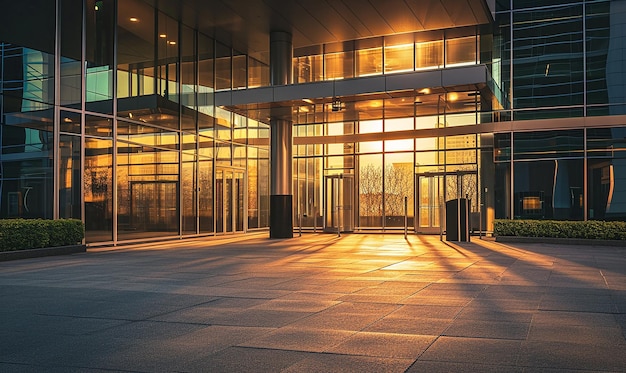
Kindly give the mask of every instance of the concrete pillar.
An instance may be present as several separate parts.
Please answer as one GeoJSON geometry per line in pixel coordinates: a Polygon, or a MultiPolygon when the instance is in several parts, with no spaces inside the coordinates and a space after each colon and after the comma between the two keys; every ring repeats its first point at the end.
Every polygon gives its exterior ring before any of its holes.
{"type": "MultiPolygon", "coordinates": [[[[292,181],[292,124],[290,120],[276,117],[272,114],[270,121],[271,134],[270,143],[271,176],[270,203],[270,238],[293,238],[293,204],[292,181]]],[[[292,59],[293,55],[292,42],[292,35],[286,32],[274,31],[270,33],[270,81],[272,85],[283,85],[292,83],[292,59]]]]}

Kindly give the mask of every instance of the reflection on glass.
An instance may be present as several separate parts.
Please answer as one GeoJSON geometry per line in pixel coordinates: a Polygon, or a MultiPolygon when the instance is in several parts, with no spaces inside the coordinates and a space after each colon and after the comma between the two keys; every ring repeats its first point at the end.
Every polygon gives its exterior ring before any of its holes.
{"type": "Polygon", "coordinates": [[[324,55],[325,80],[329,80],[350,78],[354,77],[354,68],[353,64],[354,54],[352,50],[348,52],[344,52],[328,53],[324,55]]]}
{"type": "Polygon", "coordinates": [[[367,155],[359,156],[359,179],[358,183],[359,193],[359,225],[362,227],[382,227],[383,205],[382,197],[383,193],[383,177],[382,154],[376,154],[374,155],[367,155]]]}
{"type": "Polygon", "coordinates": [[[84,183],[85,225],[85,238],[87,243],[94,242],[106,242],[112,240],[112,218],[113,214],[112,209],[113,202],[112,195],[113,188],[112,161],[112,153],[113,145],[112,140],[104,140],[85,138],[85,165],[83,173],[84,183]]]}
{"type": "Polygon", "coordinates": [[[474,36],[460,38],[446,39],[446,67],[455,66],[477,64],[477,37],[474,36]]]}
{"type": "Polygon", "coordinates": [[[413,52],[414,54],[413,43],[410,44],[385,46],[385,64],[384,62],[385,69],[385,73],[393,72],[394,73],[412,71],[414,70],[413,61],[413,52]]]}
{"type": "Polygon", "coordinates": [[[377,48],[361,49],[356,51],[356,76],[363,76],[378,75],[382,74],[382,46],[377,48]]]}
{"type": "MultiPolygon", "coordinates": [[[[408,202],[408,206],[413,206],[413,153],[399,153],[397,154],[385,154],[384,186],[385,223],[385,227],[399,227],[404,226],[404,197],[407,197],[408,202]]],[[[408,225],[413,225],[412,220],[408,225]]]]}
{"type": "Polygon", "coordinates": [[[81,219],[81,186],[80,173],[82,169],[81,160],[80,137],[74,136],[61,135],[59,149],[60,156],[59,169],[59,218],[70,218],[81,219]]]}
{"type": "Polygon", "coordinates": [[[129,143],[118,141],[117,172],[116,180],[118,193],[118,236],[119,240],[169,235],[179,234],[179,211],[178,194],[179,188],[178,165],[178,152],[143,146],[139,147],[129,143]]]}
{"type": "MultiPolygon", "coordinates": [[[[87,16],[86,61],[85,91],[88,110],[101,113],[112,113],[113,85],[114,30],[115,24],[115,2],[102,2],[96,7],[86,7],[87,16]]],[[[131,2],[120,2],[120,12],[124,11],[122,7],[131,2]]],[[[122,53],[123,49],[121,44],[118,49],[118,54],[122,53]]],[[[123,27],[122,22],[126,19],[120,19],[119,29],[123,27]]]]}
{"type": "Polygon", "coordinates": [[[419,42],[415,43],[415,66],[416,70],[424,69],[443,68],[443,40],[435,40],[437,41],[419,42]]]}
{"type": "Polygon", "coordinates": [[[306,83],[311,82],[320,81],[324,79],[323,69],[322,68],[323,64],[322,55],[312,55],[310,56],[306,56],[294,58],[294,79],[295,83],[306,83]]]}

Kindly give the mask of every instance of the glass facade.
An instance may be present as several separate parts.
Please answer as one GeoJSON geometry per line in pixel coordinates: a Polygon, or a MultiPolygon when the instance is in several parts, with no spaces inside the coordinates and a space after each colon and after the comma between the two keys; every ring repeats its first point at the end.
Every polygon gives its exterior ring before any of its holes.
{"type": "Polygon", "coordinates": [[[445,228],[445,203],[451,199],[468,198],[471,229],[489,231],[495,218],[574,219],[626,219],[626,195],[624,130],[626,126],[626,1],[497,1],[494,23],[425,29],[316,44],[300,41],[293,49],[291,67],[294,88],[305,87],[293,97],[264,100],[262,94],[271,88],[269,50],[247,49],[240,39],[225,36],[228,30],[207,34],[202,26],[181,20],[143,0],[106,1],[86,0],[32,0],[29,17],[9,17],[24,11],[16,4],[4,4],[0,26],[0,218],[76,218],[85,221],[87,244],[106,244],[143,240],[225,234],[267,228],[270,221],[270,121],[277,118],[293,124],[293,225],[309,230],[401,230],[405,225],[417,233],[441,233],[445,228]],[[215,105],[220,95],[230,95],[247,94],[245,105],[215,105]],[[386,84],[407,80],[406,87],[392,91],[386,84]],[[478,70],[482,81],[468,83],[478,70]],[[336,98],[335,87],[349,93],[336,98]]]}
{"type": "MultiPolygon", "coordinates": [[[[85,221],[87,244],[106,243],[208,234],[241,232],[268,226],[267,200],[269,179],[269,126],[216,108],[213,99],[215,89],[231,83],[245,87],[247,80],[247,56],[232,50],[139,0],[117,1],[58,0],[35,2],[42,12],[23,25],[15,24],[11,31],[0,33],[1,115],[0,136],[2,140],[0,218],[76,218],[85,221]],[[29,26],[46,36],[32,39],[29,26]]],[[[259,86],[268,80],[262,64],[257,60],[251,77],[259,86]]]]}

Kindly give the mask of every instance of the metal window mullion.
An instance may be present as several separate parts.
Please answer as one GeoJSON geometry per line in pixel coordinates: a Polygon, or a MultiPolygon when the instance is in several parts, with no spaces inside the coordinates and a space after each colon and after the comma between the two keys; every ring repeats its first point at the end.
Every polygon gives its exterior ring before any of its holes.
{"type": "MultiPolygon", "coordinates": [[[[85,4],[83,4],[82,13],[81,42],[81,115],[80,113],[81,121],[81,127],[80,134],[81,132],[80,147],[80,166],[81,170],[79,178],[80,178],[80,193],[81,199],[80,203],[81,209],[80,214],[80,218],[84,225],[86,221],[85,202],[85,180],[84,176],[85,164],[85,135],[86,131],[85,127],[86,123],[86,117],[85,113],[86,109],[86,24],[87,13],[85,4]]],[[[85,238],[83,238],[83,243],[85,243],[85,238]]]]}
{"type": "Polygon", "coordinates": [[[587,156],[587,128],[583,128],[583,152],[584,156],[583,161],[583,220],[586,221],[589,219],[588,213],[589,201],[589,189],[588,183],[589,177],[588,172],[589,174],[589,159],[587,156]]]}
{"type": "Polygon", "coordinates": [[[113,114],[112,165],[112,201],[113,199],[112,214],[113,219],[112,226],[113,244],[116,245],[118,241],[118,199],[117,176],[117,149],[118,141],[117,136],[118,128],[117,109],[118,111],[117,98],[117,66],[118,44],[118,36],[117,27],[118,21],[117,2],[115,2],[114,7],[113,44],[112,83],[112,110],[113,114]]]}
{"type": "Polygon", "coordinates": [[[61,45],[61,0],[56,0],[55,5],[55,34],[54,57],[54,98],[53,127],[53,156],[52,160],[53,194],[53,198],[52,219],[58,219],[60,214],[60,198],[59,194],[60,184],[60,169],[59,171],[60,163],[60,87],[61,79],[60,75],[61,45]]]}

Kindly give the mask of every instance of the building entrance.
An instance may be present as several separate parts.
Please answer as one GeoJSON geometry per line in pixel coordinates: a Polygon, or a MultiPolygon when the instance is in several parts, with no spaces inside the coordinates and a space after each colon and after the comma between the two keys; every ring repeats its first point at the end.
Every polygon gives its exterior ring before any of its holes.
{"type": "Polygon", "coordinates": [[[454,199],[463,198],[467,198],[469,201],[470,228],[478,228],[478,196],[477,171],[473,170],[460,170],[447,173],[439,172],[435,172],[416,174],[416,186],[415,190],[416,196],[417,217],[415,225],[415,229],[417,233],[424,233],[429,234],[446,232],[445,219],[445,202],[454,199]]]}
{"type": "Polygon", "coordinates": [[[228,168],[217,168],[215,178],[216,187],[215,192],[216,229],[216,233],[225,233],[244,232],[245,228],[244,224],[245,208],[244,198],[245,194],[245,171],[240,169],[228,168]]]}
{"type": "Polygon", "coordinates": [[[324,232],[350,232],[354,230],[354,216],[355,212],[354,205],[354,176],[351,174],[339,174],[337,175],[329,175],[325,176],[325,186],[324,193],[325,203],[324,232]]]}

